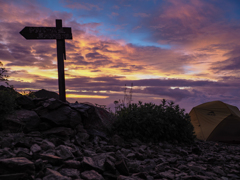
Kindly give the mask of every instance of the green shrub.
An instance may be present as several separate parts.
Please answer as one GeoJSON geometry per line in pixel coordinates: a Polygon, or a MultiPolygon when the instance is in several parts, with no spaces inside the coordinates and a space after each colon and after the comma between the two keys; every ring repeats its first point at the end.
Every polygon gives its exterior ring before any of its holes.
{"type": "Polygon", "coordinates": [[[116,133],[126,139],[132,138],[136,138],[145,142],[154,142],[167,141],[172,142],[177,140],[179,142],[193,142],[195,137],[193,130],[194,129],[190,121],[190,117],[185,111],[184,109],[180,109],[178,105],[174,105],[174,102],[167,103],[163,98],[162,104],[158,105],[153,104],[149,103],[142,104],[142,102],[130,104],[129,107],[124,107],[116,112],[117,120],[113,124],[112,133],[116,133]]]}

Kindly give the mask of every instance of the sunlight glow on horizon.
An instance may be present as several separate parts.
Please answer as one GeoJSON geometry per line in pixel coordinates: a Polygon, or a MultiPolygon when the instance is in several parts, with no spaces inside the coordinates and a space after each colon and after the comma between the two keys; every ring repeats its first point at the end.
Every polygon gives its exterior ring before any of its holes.
{"type": "Polygon", "coordinates": [[[239,43],[240,35],[239,31],[240,27],[239,21],[240,13],[236,7],[240,7],[240,1],[222,1],[220,6],[216,0],[198,0],[186,2],[177,0],[120,1],[107,0],[103,3],[97,0],[81,1],[71,0],[65,1],[57,0],[49,1],[45,0],[29,1],[21,0],[17,1],[0,1],[1,14],[0,21],[1,26],[0,45],[0,61],[8,71],[9,79],[18,90],[30,90],[45,89],[58,91],[58,72],[56,44],[56,40],[27,40],[18,33],[26,26],[41,26],[52,27],[56,25],[55,19],[62,19],[63,27],[72,27],[73,40],[65,40],[67,61],[64,60],[66,92],[68,98],[78,98],[91,101],[96,101],[100,104],[110,104],[113,99],[123,97],[126,83],[128,91],[132,81],[135,100],[138,98],[152,101],[164,98],[174,100],[187,106],[191,106],[209,100],[228,100],[240,105],[238,98],[240,63],[239,43]]]}
{"type": "Polygon", "coordinates": [[[105,99],[109,97],[110,96],[106,96],[94,95],[87,95],[73,94],[66,94],[66,97],[69,98],[92,98],[101,99],[105,99]]]}

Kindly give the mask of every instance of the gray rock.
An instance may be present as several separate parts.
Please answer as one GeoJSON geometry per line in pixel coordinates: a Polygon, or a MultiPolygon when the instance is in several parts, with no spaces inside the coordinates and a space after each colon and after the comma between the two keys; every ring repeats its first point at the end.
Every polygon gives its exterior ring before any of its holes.
{"type": "Polygon", "coordinates": [[[46,160],[50,163],[50,164],[55,165],[63,163],[63,159],[57,156],[48,154],[40,154],[41,159],[46,160]]]}
{"type": "Polygon", "coordinates": [[[54,170],[47,168],[46,173],[47,176],[44,177],[43,180],[72,180],[70,179],[72,178],[68,177],[62,175],[58,172],[54,170]]]}
{"type": "Polygon", "coordinates": [[[83,159],[81,163],[81,166],[83,170],[90,170],[92,169],[98,172],[103,172],[103,169],[102,169],[96,165],[95,161],[90,157],[83,157],[83,159]]]}
{"type": "Polygon", "coordinates": [[[80,173],[77,169],[67,168],[63,168],[59,171],[62,175],[73,178],[74,179],[79,179],[80,177],[80,173]]]}
{"type": "Polygon", "coordinates": [[[23,173],[15,173],[11,174],[8,174],[0,175],[0,179],[3,180],[12,180],[27,179],[31,179],[31,176],[27,175],[29,174],[23,173]]]}
{"type": "Polygon", "coordinates": [[[122,175],[119,175],[117,179],[118,180],[137,180],[135,178],[122,175]]]}
{"type": "Polygon", "coordinates": [[[43,140],[41,144],[41,148],[44,150],[53,149],[55,148],[55,145],[51,142],[47,140],[43,140]]]}
{"type": "Polygon", "coordinates": [[[125,145],[124,139],[117,135],[114,135],[111,139],[111,143],[114,145],[123,146],[125,145]]]}
{"type": "Polygon", "coordinates": [[[85,128],[90,130],[93,129],[105,132],[106,130],[111,128],[112,126],[113,121],[113,117],[110,113],[103,109],[95,106],[89,103],[85,104],[81,103],[82,104],[78,104],[74,103],[76,104],[70,104],[70,108],[71,107],[84,114],[85,116],[85,117],[82,121],[85,128]]]}
{"type": "Polygon", "coordinates": [[[52,110],[48,111],[44,111],[40,112],[39,113],[40,118],[46,120],[44,121],[49,121],[53,123],[58,126],[73,127],[77,126],[76,125],[81,123],[81,116],[79,113],[77,117],[77,113],[68,106],[62,106],[57,109],[52,110]]]}
{"type": "Polygon", "coordinates": [[[104,180],[103,176],[97,172],[93,170],[89,170],[91,171],[85,171],[81,173],[81,177],[87,180],[104,180]]]}
{"type": "Polygon", "coordinates": [[[22,108],[30,110],[35,108],[35,105],[33,101],[30,97],[23,95],[19,96],[21,97],[16,98],[16,100],[17,104],[21,106],[22,108]]]}
{"type": "Polygon", "coordinates": [[[115,163],[116,170],[117,169],[120,173],[120,174],[128,176],[129,174],[129,170],[124,160],[122,160],[115,163]]]}
{"type": "Polygon", "coordinates": [[[70,168],[79,169],[80,167],[80,162],[76,160],[68,160],[64,162],[65,166],[65,167],[70,168]]]}
{"type": "Polygon", "coordinates": [[[31,149],[32,152],[35,153],[39,152],[43,149],[37,144],[33,144],[30,149],[31,149]]]}
{"type": "Polygon", "coordinates": [[[67,104],[59,100],[54,98],[50,98],[50,99],[45,100],[42,104],[43,107],[48,109],[49,110],[54,110],[60,107],[61,106],[63,106],[67,104]]]}
{"type": "Polygon", "coordinates": [[[54,127],[56,128],[52,128],[42,132],[43,135],[50,135],[65,136],[72,136],[74,132],[71,128],[61,127],[54,127]]]}
{"type": "Polygon", "coordinates": [[[41,89],[41,90],[34,92],[33,91],[33,95],[34,95],[38,98],[50,98],[59,99],[59,95],[57,93],[50,91],[44,90],[46,89],[41,89]]]}
{"type": "Polygon", "coordinates": [[[175,176],[174,175],[171,171],[165,171],[167,172],[162,172],[158,174],[163,178],[174,179],[175,176]]]}
{"type": "Polygon", "coordinates": [[[62,145],[61,145],[57,147],[56,150],[56,154],[63,159],[65,159],[74,158],[74,157],[71,151],[72,148],[62,145]]]}
{"type": "Polygon", "coordinates": [[[34,163],[28,160],[27,158],[23,157],[12,157],[14,158],[0,159],[0,173],[1,175],[5,174],[18,173],[27,173],[33,175],[35,172],[35,168],[34,163]]]}
{"type": "Polygon", "coordinates": [[[10,130],[13,132],[19,132],[23,130],[23,131],[27,132],[37,130],[40,123],[40,119],[37,114],[33,111],[22,109],[20,110],[16,110],[13,114],[9,115],[7,115],[2,123],[2,129],[5,130],[10,130]]]}
{"type": "Polygon", "coordinates": [[[76,141],[78,145],[82,145],[82,143],[86,143],[87,142],[89,138],[89,134],[84,132],[78,132],[75,137],[76,141]]]}

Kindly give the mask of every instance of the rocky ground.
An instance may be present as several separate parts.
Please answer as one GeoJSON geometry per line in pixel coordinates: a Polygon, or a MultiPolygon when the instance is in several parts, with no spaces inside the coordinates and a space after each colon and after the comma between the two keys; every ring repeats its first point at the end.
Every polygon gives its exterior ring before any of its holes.
{"type": "Polygon", "coordinates": [[[239,165],[240,159],[240,145],[196,141],[194,145],[174,144],[170,144],[166,142],[162,142],[157,144],[147,143],[143,143],[137,140],[125,141],[116,135],[111,138],[105,138],[97,136],[89,136],[85,141],[80,143],[73,136],[56,134],[57,130],[53,131],[44,134],[37,131],[25,134],[23,133],[13,133],[1,132],[0,167],[0,180],[28,179],[45,180],[69,180],[73,179],[96,180],[112,179],[123,180],[129,180],[178,179],[209,179],[220,180],[240,179],[239,165]]]}
{"type": "Polygon", "coordinates": [[[240,179],[240,145],[198,141],[190,145],[176,142],[172,144],[165,142],[161,142],[156,144],[148,143],[143,143],[136,139],[132,140],[124,140],[117,135],[110,137],[104,132],[104,128],[111,126],[111,119],[104,110],[85,104],[73,104],[63,103],[55,99],[38,99],[32,100],[24,96],[18,99],[18,103],[23,108],[5,117],[4,122],[2,119],[2,131],[0,131],[0,180],[81,180],[148,180],[161,179],[165,180],[172,179],[206,180],[204,179],[223,180],[240,179]]]}

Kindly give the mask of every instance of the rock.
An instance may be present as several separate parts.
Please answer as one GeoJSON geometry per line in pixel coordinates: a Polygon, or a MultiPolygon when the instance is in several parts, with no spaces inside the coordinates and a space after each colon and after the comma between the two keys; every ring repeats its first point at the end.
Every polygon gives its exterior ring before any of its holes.
{"type": "Polygon", "coordinates": [[[44,121],[49,121],[53,123],[58,126],[70,127],[74,128],[77,125],[82,123],[81,116],[78,112],[76,112],[73,110],[68,106],[62,106],[57,109],[46,111],[48,110],[38,112],[41,119],[46,120],[44,121]]]}
{"type": "Polygon", "coordinates": [[[174,179],[174,174],[170,171],[165,171],[167,172],[162,172],[158,174],[163,178],[172,179],[174,179]]]}
{"type": "Polygon", "coordinates": [[[85,171],[81,173],[81,177],[87,180],[104,180],[104,179],[101,174],[100,174],[97,172],[93,170],[89,170],[91,171],[85,171]]]}
{"type": "Polygon", "coordinates": [[[40,158],[44,160],[47,160],[50,164],[54,165],[61,164],[63,161],[63,159],[57,156],[48,154],[40,154],[40,158]]]}
{"type": "Polygon", "coordinates": [[[41,144],[41,148],[44,150],[53,149],[55,148],[55,145],[51,142],[47,140],[43,140],[41,144]]]}
{"type": "Polygon", "coordinates": [[[124,160],[122,160],[115,163],[116,170],[117,169],[120,173],[120,174],[128,176],[129,175],[129,171],[127,166],[124,160]]]}
{"type": "Polygon", "coordinates": [[[65,159],[74,158],[74,157],[71,151],[72,148],[62,145],[61,145],[57,147],[56,150],[56,154],[62,158],[63,159],[65,159]]]}
{"type": "Polygon", "coordinates": [[[89,134],[87,133],[86,133],[82,132],[84,133],[78,132],[75,137],[76,143],[81,146],[82,144],[87,142],[89,138],[89,134]]]}
{"type": "Polygon", "coordinates": [[[67,104],[59,100],[54,98],[50,98],[50,99],[45,100],[42,104],[43,107],[49,109],[47,110],[52,110],[57,109],[61,106],[63,106],[67,104]]]}
{"type": "Polygon", "coordinates": [[[130,177],[122,175],[121,175],[119,176],[118,176],[117,180],[137,180],[134,178],[130,177]]]}
{"type": "Polygon", "coordinates": [[[83,157],[83,159],[81,163],[81,166],[83,170],[90,170],[92,169],[98,172],[103,172],[103,169],[102,169],[96,165],[96,164],[92,158],[90,157],[83,157]]]}
{"type": "Polygon", "coordinates": [[[43,180],[71,180],[71,178],[61,175],[60,173],[51,169],[47,168],[46,173],[47,176],[44,177],[43,180]]]}
{"type": "Polygon", "coordinates": [[[12,180],[27,179],[32,179],[31,176],[27,175],[29,174],[23,173],[13,173],[15,174],[10,174],[0,175],[0,179],[3,180],[12,180]]]}
{"type": "Polygon", "coordinates": [[[80,104],[76,103],[74,104],[70,104],[70,108],[71,107],[84,114],[85,116],[82,121],[85,128],[85,129],[90,130],[88,129],[93,130],[91,129],[97,130],[103,132],[111,128],[112,124],[112,116],[110,113],[103,109],[95,106],[89,103],[87,104],[80,104]]]}
{"type": "Polygon", "coordinates": [[[19,96],[21,97],[16,98],[16,101],[19,106],[20,104],[20,108],[21,106],[22,108],[30,110],[35,108],[35,105],[33,101],[30,97],[23,95],[19,96]]]}
{"type": "Polygon", "coordinates": [[[124,140],[122,140],[124,139],[117,135],[114,135],[111,140],[113,145],[124,146],[125,144],[124,140]]]}
{"type": "Polygon", "coordinates": [[[40,123],[40,119],[38,115],[33,111],[22,109],[20,110],[16,110],[13,114],[9,115],[7,115],[2,123],[2,129],[5,130],[10,130],[13,132],[19,132],[23,130],[24,132],[28,132],[36,130],[38,130],[38,127],[40,123]]]}
{"type": "Polygon", "coordinates": [[[50,98],[59,99],[59,95],[57,93],[50,91],[48,91],[44,89],[40,90],[35,92],[33,92],[33,96],[34,95],[38,98],[50,98]]]}
{"type": "Polygon", "coordinates": [[[35,167],[33,162],[29,161],[27,158],[23,157],[12,157],[14,158],[0,159],[0,175],[6,174],[17,173],[26,173],[32,175],[34,175],[35,171],[35,167]]]}
{"type": "Polygon", "coordinates": [[[16,111],[19,115],[8,115],[9,119],[9,127],[5,123],[4,131],[0,131],[0,179],[7,180],[21,179],[32,180],[49,180],[58,179],[62,180],[83,179],[129,180],[178,179],[214,179],[218,180],[239,179],[240,159],[240,144],[231,144],[202,141],[197,140],[191,144],[170,143],[166,142],[152,143],[144,143],[136,139],[124,139],[117,135],[109,136],[106,129],[111,126],[104,123],[106,119],[99,115],[94,106],[90,104],[81,104],[77,103],[73,104],[65,103],[55,99],[33,99],[37,108],[33,110],[20,109],[16,111]],[[88,122],[97,123],[89,126],[88,122]],[[38,126],[34,126],[36,122],[40,122],[38,126]]]}
{"type": "Polygon", "coordinates": [[[80,173],[77,169],[63,168],[59,171],[62,175],[73,178],[74,179],[79,179],[80,177],[80,173]]]}
{"type": "Polygon", "coordinates": [[[33,144],[30,149],[31,149],[32,152],[35,153],[39,152],[43,149],[37,144],[33,144]]]}
{"type": "Polygon", "coordinates": [[[42,132],[43,135],[50,135],[65,136],[72,136],[73,134],[73,130],[71,128],[61,127],[54,127],[56,128],[52,128],[42,132]]]}

